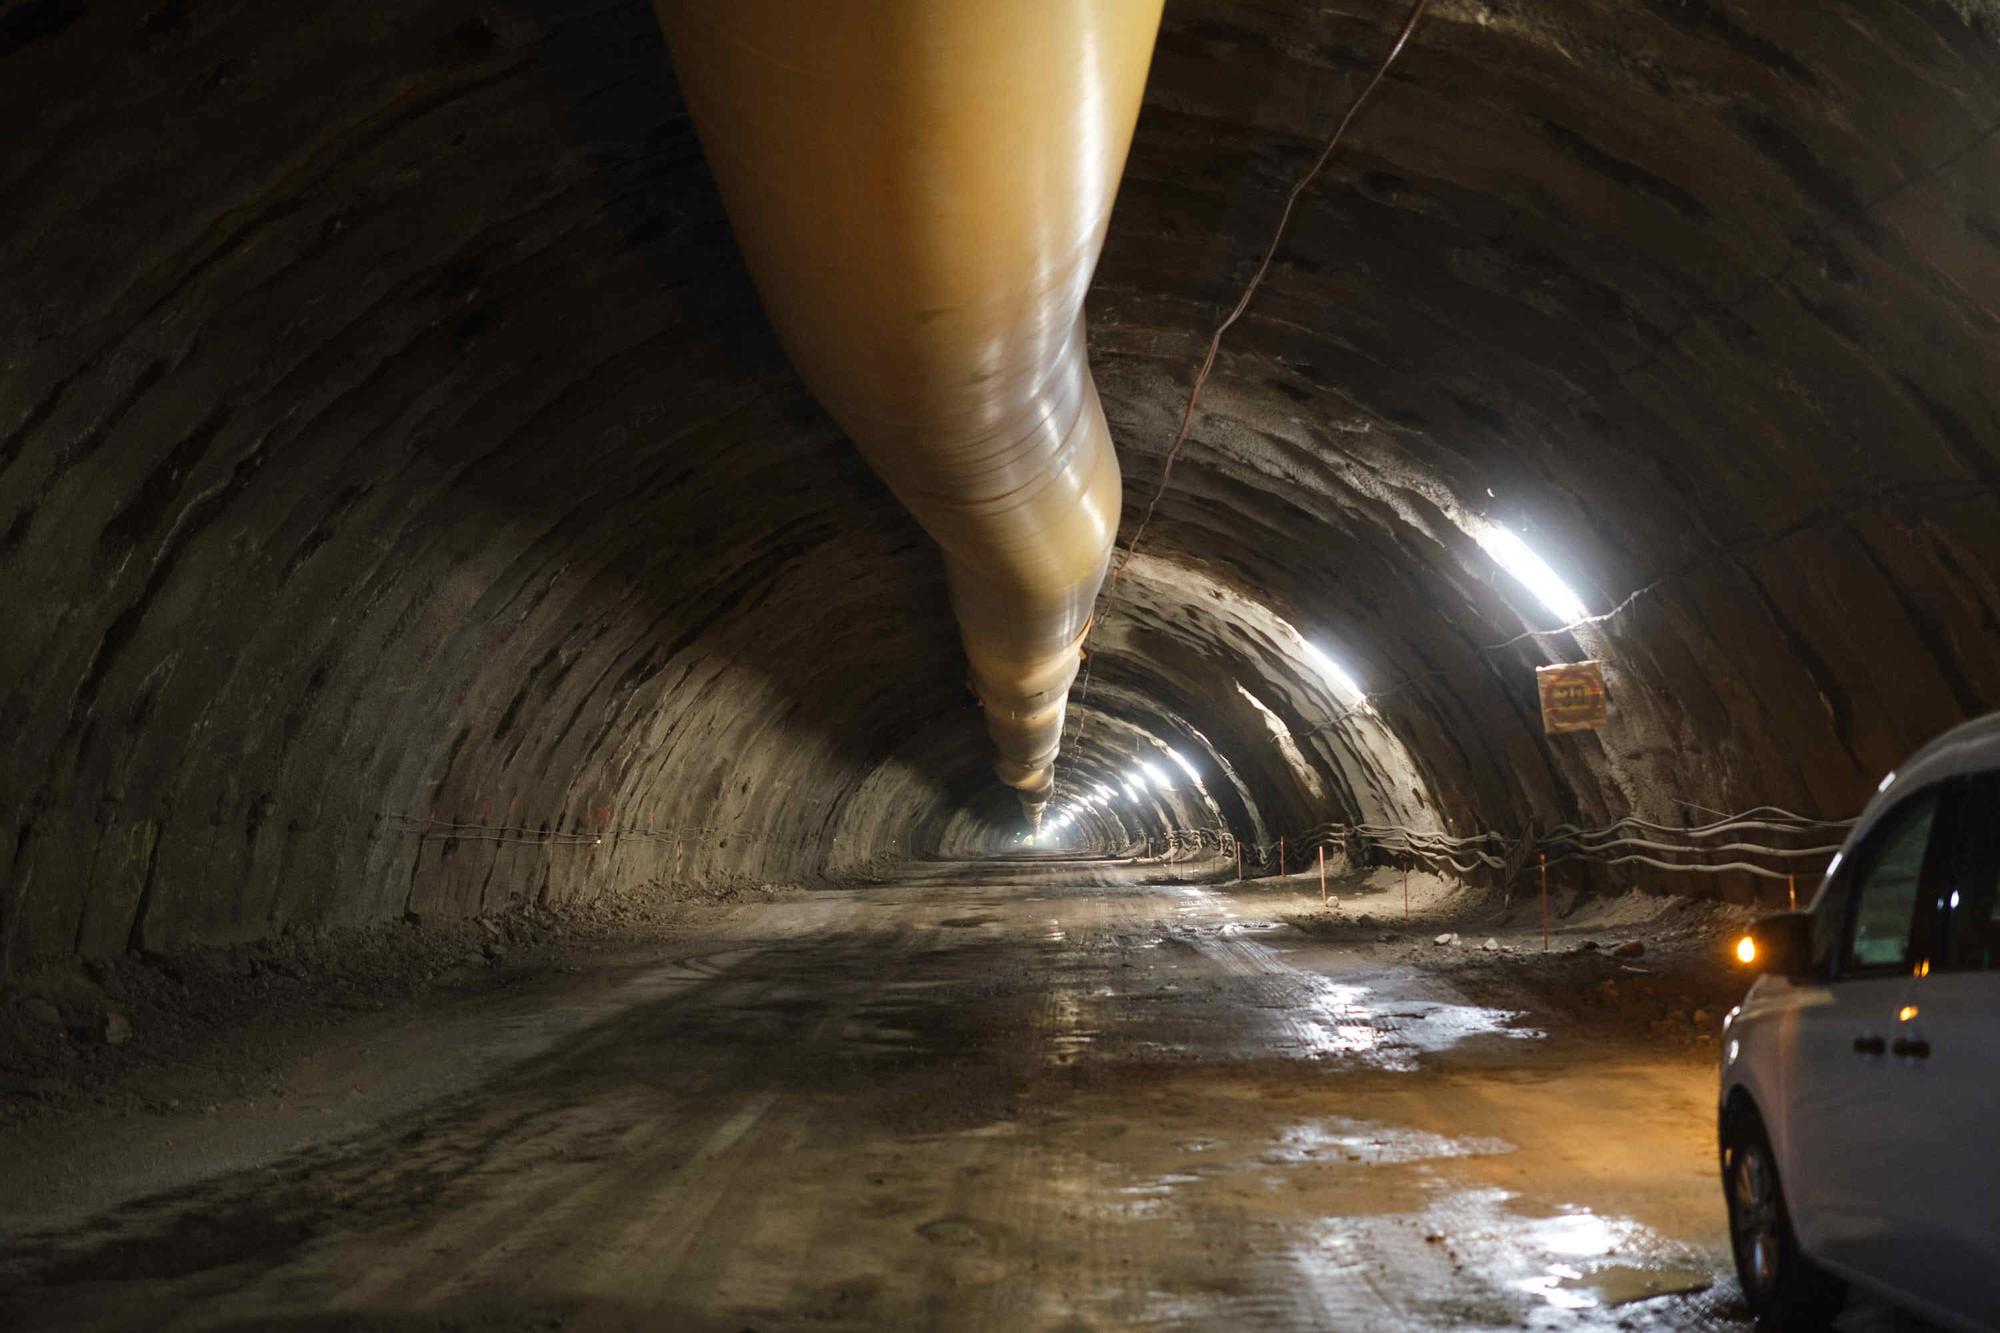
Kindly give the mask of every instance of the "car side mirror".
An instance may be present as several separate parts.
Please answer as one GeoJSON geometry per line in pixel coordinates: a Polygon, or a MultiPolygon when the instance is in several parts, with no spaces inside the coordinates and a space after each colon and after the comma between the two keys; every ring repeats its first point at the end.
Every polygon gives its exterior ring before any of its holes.
{"type": "Polygon", "coordinates": [[[1807,969],[1811,953],[1812,917],[1806,912],[1785,912],[1767,916],[1755,921],[1734,945],[1735,958],[1740,965],[1752,971],[1788,977],[1800,977],[1807,969]]]}

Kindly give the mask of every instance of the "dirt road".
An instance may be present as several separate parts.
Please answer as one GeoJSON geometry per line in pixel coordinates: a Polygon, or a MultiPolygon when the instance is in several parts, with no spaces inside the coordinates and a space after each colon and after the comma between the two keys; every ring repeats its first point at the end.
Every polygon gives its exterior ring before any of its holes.
{"type": "Polygon", "coordinates": [[[123,1134],[101,1156],[43,1133],[41,1152],[72,1155],[53,1190],[46,1171],[0,1210],[0,1325],[22,1328],[481,1328],[1203,1327],[1668,1329],[1739,1328],[1712,1159],[1713,1070],[1697,1052],[1474,1003],[1401,932],[1312,935],[1283,924],[1282,894],[1159,882],[1168,871],[1005,865],[932,870],[903,883],[739,910],[654,964],[434,1013],[390,1014],[287,1071],[265,1110],[123,1134]]]}

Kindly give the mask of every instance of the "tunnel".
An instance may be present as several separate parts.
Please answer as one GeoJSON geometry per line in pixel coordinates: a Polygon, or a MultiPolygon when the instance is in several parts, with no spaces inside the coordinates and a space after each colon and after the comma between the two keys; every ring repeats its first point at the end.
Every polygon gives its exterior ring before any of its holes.
{"type": "MultiPolygon", "coordinates": [[[[1807,905],[1852,823],[1912,751],[2000,701],[2000,12],[1989,0],[1173,0],[1087,3],[806,5],[456,0],[259,7],[208,0],[8,0],[0,24],[0,729],[0,1321],[23,1328],[1748,1327],[1715,1178],[1717,1022],[1750,983],[1726,947],[1756,914],[1807,905]],[[1072,259],[1070,373],[1102,414],[1109,487],[1034,683],[1004,682],[980,606],[1016,607],[966,564],[938,498],[900,473],[832,361],[935,389],[812,284],[859,243],[838,219],[955,172],[959,149],[906,178],[876,167],[806,66],[871,32],[895,130],[961,113],[996,150],[996,209],[1072,259]],[[1085,109],[1047,152],[1115,164],[1071,224],[1060,185],[1015,166],[1049,95],[997,96],[962,71],[928,107],[901,78],[941,15],[1012,24],[1085,109]],[[822,135],[811,155],[730,166],[727,116],[822,135]],[[789,187],[806,264],[779,263],[752,193],[789,187]],[[1118,52],[1059,40],[1087,12],[1144,29],[1118,52]],[[1593,720],[1571,728],[1548,710],[1562,672],[1585,670],[1593,720]],[[754,99],[711,69],[770,60],[754,99]]],[[[922,261],[948,277],[994,245],[946,230],[920,245],[891,225],[855,301],[922,261]]]]}

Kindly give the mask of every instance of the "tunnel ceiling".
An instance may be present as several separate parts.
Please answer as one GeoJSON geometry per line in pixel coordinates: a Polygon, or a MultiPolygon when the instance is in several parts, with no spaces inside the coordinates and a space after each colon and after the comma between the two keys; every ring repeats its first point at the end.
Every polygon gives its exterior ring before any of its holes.
{"type": "MultiPolygon", "coordinates": [[[[33,0],[0,8],[0,110],[22,133],[0,145],[0,711],[11,838],[0,860],[5,960],[258,935],[289,926],[597,895],[692,880],[839,878],[886,857],[981,850],[1012,838],[954,640],[935,552],[804,393],[763,323],[645,5],[368,4],[331,9],[33,0]]],[[[1354,817],[1516,831],[1533,821],[1766,803],[1843,816],[1912,744],[2000,699],[1996,307],[2000,305],[2000,60],[1986,3],[1441,2],[1299,210],[1262,293],[1229,338],[1144,544],[1093,640],[1059,780],[1083,791],[1173,747],[1201,777],[1126,813],[1118,838],[1206,821],[1252,836],[1354,817]],[[1587,655],[1610,664],[1615,717],[1598,736],[1542,736],[1531,668],[1587,655]],[[1518,637],[1557,623],[1467,535],[1483,519],[1521,533],[1604,619],[1566,634],[1518,637]],[[1332,654],[1369,698],[1331,687],[1303,645],[1332,654]]],[[[1247,279],[1289,189],[1388,45],[1403,5],[1171,1],[1090,308],[1092,359],[1126,474],[1126,537],[1152,497],[1202,342],[1247,279]]]]}

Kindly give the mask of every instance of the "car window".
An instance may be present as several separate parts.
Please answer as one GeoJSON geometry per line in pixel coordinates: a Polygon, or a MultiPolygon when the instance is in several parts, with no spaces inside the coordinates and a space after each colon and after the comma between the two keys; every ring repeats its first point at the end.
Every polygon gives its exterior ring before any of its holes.
{"type": "Polygon", "coordinates": [[[1963,829],[1966,846],[1957,874],[1938,888],[1946,925],[1943,967],[1955,970],[2000,970],[2000,773],[1982,774],[1968,784],[1961,799],[1958,822],[1963,829]]]}
{"type": "Polygon", "coordinates": [[[1909,965],[1913,919],[1940,797],[1936,788],[1914,794],[1879,820],[1856,858],[1847,937],[1841,965],[1842,974],[1899,970],[1909,965]]]}

